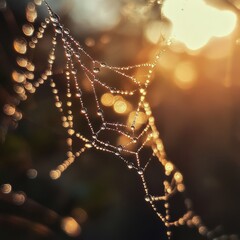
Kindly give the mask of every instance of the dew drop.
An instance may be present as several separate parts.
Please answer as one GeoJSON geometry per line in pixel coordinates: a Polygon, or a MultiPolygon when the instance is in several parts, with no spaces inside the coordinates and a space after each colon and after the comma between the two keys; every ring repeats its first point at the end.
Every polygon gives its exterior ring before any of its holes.
{"type": "Polygon", "coordinates": [[[107,126],[105,122],[104,122],[101,127],[101,130],[105,130],[107,126]]]}
{"type": "Polygon", "coordinates": [[[55,28],[55,32],[58,34],[62,34],[62,27],[58,26],[55,28]]]}
{"type": "Polygon", "coordinates": [[[35,48],[36,46],[34,42],[33,44],[32,40],[30,43],[29,41],[29,47],[31,48],[35,48]]]}
{"type": "Polygon", "coordinates": [[[116,89],[112,87],[109,88],[111,93],[115,93],[115,91],[116,89]]]}
{"type": "Polygon", "coordinates": [[[40,27],[39,30],[39,32],[43,34],[44,32],[44,28],[40,27]]]}
{"type": "Polygon", "coordinates": [[[34,0],[34,3],[39,6],[42,4],[42,0],[34,0]]]}
{"type": "Polygon", "coordinates": [[[25,39],[23,38],[17,38],[19,39],[15,39],[13,45],[14,48],[17,53],[24,54],[27,52],[27,43],[25,39]]]}
{"type": "Polygon", "coordinates": [[[42,22],[41,24],[42,28],[46,28],[47,27],[46,23],[42,22]]]}
{"type": "Polygon", "coordinates": [[[133,139],[133,143],[137,143],[137,137],[136,137],[134,138],[133,139]]]}
{"type": "Polygon", "coordinates": [[[101,63],[100,64],[101,67],[106,67],[107,65],[107,64],[103,62],[101,63]]]}
{"type": "Polygon", "coordinates": [[[117,148],[118,151],[121,152],[123,151],[123,146],[121,145],[120,144],[117,148]]]}
{"type": "Polygon", "coordinates": [[[101,109],[100,108],[97,112],[98,117],[99,116],[102,116],[103,114],[103,110],[101,109]]]}
{"type": "Polygon", "coordinates": [[[145,201],[148,202],[150,202],[152,198],[151,195],[147,194],[145,197],[145,201]]]}
{"type": "Polygon", "coordinates": [[[9,184],[3,184],[1,187],[1,189],[2,193],[7,194],[9,194],[12,190],[12,186],[9,184]]]}
{"type": "Polygon", "coordinates": [[[50,20],[55,23],[58,23],[60,21],[60,17],[56,14],[52,14],[50,17],[50,20]]]}
{"type": "Polygon", "coordinates": [[[87,109],[86,108],[82,108],[81,111],[82,114],[86,114],[87,113],[87,109]]]}
{"type": "Polygon", "coordinates": [[[85,145],[85,147],[89,148],[93,148],[91,147],[93,146],[91,142],[87,142],[85,145]]]}
{"type": "Polygon", "coordinates": [[[72,71],[72,74],[76,75],[74,74],[77,74],[77,70],[76,69],[72,69],[71,73],[72,71]]]}
{"type": "Polygon", "coordinates": [[[37,44],[38,43],[38,39],[35,37],[33,37],[32,40],[33,43],[37,44]]]}
{"type": "Polygon", "coordinates": [[[68,28],[64,28],[64,33],[68,35],[70,34],[70,30],[68,28]]]}
{"type": "Polygon", "coordinates": [[[27,36],[32,36],[34,32],[34,28],[32,24],[24,24],[22,28],[23,33],[27,36]]]}
{"type": "Polygon", "coordinates": [[[77,92],[75,96],[78,98],[79,98],[83,95],[79,92],[78,93],[77,92]]]}
{"type": "Polygon", "coordinates": [[[97,74],[98,73],[100,72],[100,68],[96,67],[94,67],[93,70],[93,72],[97,74]]]}
{"type": "Polygon", "coordinates": [[[143,175],[144,172],[142,168],[139,168],[137,171],[139,175],[143,175]]]}
{"type": "Polygon", "coordinates": [[[67,50],[66,52],[66,56],[69,57],[73,56],[72,55],[72,54],[71,50],[67,50]]]}
{"type": "Polygon", "coordinates": [[[56,45],[57,43],[56,39],[53,39],[52,42],[53,45],[56,45]]]}
{"type": "Polygon", "coordinates": [[[130,163],[127,165],[128,169],[133,169],[134,165],[133,163],[130,163]]]}
{"type": "Polygon", "coordinates": [[[50,176],[53,180],[57,180],[59,177],[60,179],[61,173],[59,170],[52,170],[49,175],[50,175],[50,176]]]}
{"type": "Polygon", "coordinates": [[[47,24],[50,23],[50,19],[49,18],[45,18],[45,21],[47,24]]]}

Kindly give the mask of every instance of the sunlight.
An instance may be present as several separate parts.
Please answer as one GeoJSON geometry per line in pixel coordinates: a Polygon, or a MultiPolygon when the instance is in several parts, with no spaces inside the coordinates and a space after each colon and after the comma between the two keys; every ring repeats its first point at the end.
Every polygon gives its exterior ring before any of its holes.
{"type": "Polygon", "coordinates": [[[192,50],[196,50],[201,48],[205,46],[209,41],[213,37],[223,37],[228,35],[232,33],[236,26],[237,22],[237,17],[235,13],[229,10],[220,10],[208,5],[202,0],[196,0],[192,1],[182,0],[174,1],[176,0],[167,0],[163,7],[163,14],[171,21],[173,26],[172,33],[172,37],[181,42],[185,44],[188,49],[192,50]]]}

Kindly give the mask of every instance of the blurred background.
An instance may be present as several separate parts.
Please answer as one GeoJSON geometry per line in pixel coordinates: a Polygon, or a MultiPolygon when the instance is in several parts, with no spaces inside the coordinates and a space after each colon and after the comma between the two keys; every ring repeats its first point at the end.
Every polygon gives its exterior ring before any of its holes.
{"type": "MultiPolygon", "coordinates": [[[[221,239],[237,240],[240,233],[240,86],[239,78],[240,46],[239,16],[240,1],[236,0],[167,0],[163,1],[77,0],[47,1],[59,15],[64,25],[70,29],[72,34],[93,58],[117,66],[126,66],[150,61],[161,48],[165,47],[166,51],[159,60],[152,82],[148,91],[148,99],[150,103],[169,158],[183,173],[189,196],[193,200],[195,210],[210,228],[218,226],[219,232],[228,236],[221,239]]],[[[137,176],[128,171],[122,163],[101,152],[87,152],[70,167],[58,181],[52,181],[48,172],[64,160],[66,149],[64,132],[49,88],[44,86],[18,106],[19,102],[16,93],[20,89],[13,88],[13,84],[22,80],[17,71],[16,57],[26,52],[25,41],[33,35],[35,26],[46,17],[46,8],[38,6],[39,0],[35,1],[35,7],[26,0],[0,0],[0,102],[1,112],[0,135],[1,139],[0,154],[0,239],[18,240],[35,239],[131,240],[162,239],[162,225],[144,200],[144,195],[137,176]]],[[[131,103],[123,99],[116,99],[110,94],[102,96],[101,103],[120,116],[131,113],[131,103]]],[[[173,231],[173,239],[204,239],[193,230],[183,227],[173,231]]],[[[35,57],[38,67],[42,64],[48,44],[48,37],[39,54],[35,57]]]]}

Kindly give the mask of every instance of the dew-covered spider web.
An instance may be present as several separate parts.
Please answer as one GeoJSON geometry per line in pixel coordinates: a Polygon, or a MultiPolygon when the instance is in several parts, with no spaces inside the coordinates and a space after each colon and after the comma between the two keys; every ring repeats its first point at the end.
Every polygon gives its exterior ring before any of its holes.
{"type": "MultiPolygon", "coordinates": [[[[194,213],[190,199],[185,196],[185,187],[182,173],[167,158],[162,140],[155,124],[155,120],[150,105],[147,100],[148,88],[159,60],[164,52],[164,48],[157,53],[154,58],[147,63],[123,67],[112,66],[107,63],[96,60],[77,42],[71,34],[69,29],[65,28],[61,22],[60,17],[56,15],[46,1],[37,0],[33,3],[29,3],[27,17],[30,23],[36,20],[37,10],[46,8],[48,16],[40,22],[33,35],[29,33],[35,31],[31,24],[25,24],[23,30],[31,36],[28,40],[16,39],[14,43],[15,50],[20,53],[17,62],[19,68],[13,74],[15,84],[14,89],[21,101],[26,100],[29,94],[34,94],[43,85],[50,85],[53,97],[53,102],[58,110],[62,125],[67,134],[66,143],[68,147],[65,161],[61,162],[56,168],[50,171],[50,177],[57,180],[76,160],[81,159],[82,154],[93,149],[110,154],[126,165],[127,169],[138,174],[144,192],[143,196],[165,227],[163,234],[166,238],[171,239],[173,228],[184,226],[196,228],[205,239],[220,239],[217,232],[206,227],[199,216],[194,213]],[[47,45],[49,49],[47,58],[41,60],[41,66],[36,66],[34,61],[37,57],[36,51],[41,51],[41,44],[47,45]],[[159,172],[157,182],[160,182],[156,188],[152,181],[150,175],[156,168],[159,172]],[[106,106],[110,101],[115,101],[115,112],[106,106]],[[176,202],[182,203],[182,210],[173,211],[176,202]],[[125,112],[128,106],[131,110],[128,114],[120,115],[115,113],[125,112]],[[60,55],[55,53],[60,51],[60,55]]],[[[17,111],[12,111],[9,104],[5,110],[17,120],[21,119],[21,113],[17,111]]],[[[162,5],[162,1],[149,1],[149,5],[157,3],[162,5]]]]}

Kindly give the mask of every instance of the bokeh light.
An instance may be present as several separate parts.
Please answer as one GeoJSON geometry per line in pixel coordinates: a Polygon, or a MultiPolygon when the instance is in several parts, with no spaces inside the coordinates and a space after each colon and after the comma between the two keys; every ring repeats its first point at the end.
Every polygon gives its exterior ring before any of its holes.
{"type": "Polygon", "coordinates": [[[24,204],[26,200],[26,197],[24,193],[22,192],[18,192],[20,193],[14,193],[13,196],[13,201],[15,204],[19,206],[24,204]]]}
{"type": "Polygon", "coordinates": [[[237,18],[236,14],[232,11],[228,10],[221,10],[208,5],[205,1],[199,0],[190,1],[182,0],[174,1],[176,0],[167,0],[164,4],[163,9],[163,13],[172,23],[172,36],[177,40],[185,44],[188,48],[192,50],[196,50],[201,48],[207,44],[212,37],[223,37],[228,35],[232,33],[236,26],[237,22],[237,18]]]}
{"type": "Polygon", "coordinates": [[[21,54],[25,54],[27,50],[27,43],[25,39],[23,38],[18,38],[14,40],[13,46],[16,52],[21,54]]]}
{"type": "Polygon", "coordinates": [[[114,103],[114,110],[116,113],[123,114],[127,111],[127,105],[126,101],[125,101],[122,99],[118,100],[114,103]]]}
{"type": "Polygon", "coordinates": [[[81,229],[78,223],[71,217],[67,217],[62,220],[62,224],[61,224],[63,231],[67,234],[72,237],[76,237],[80,234],[81,230],[81,229]]]}
{"type": "Polygon", "coordinates": [[[188,89],[192,87],[197,78],[197,70],[195,66],[192,62],[188,61],[182,61],[184,62],[180,62],[176,67],[174,73],[175,78],[174,78],[177,85],[179,87],[182,89],[188,89]]]}
{"type": "Polygon", "coordinates": [[[32,36],[34,32],[34,28],[32,24],[24,24],[22,28],[23,32],[26,36],[32,36]]]}
{"type": "Polygon", "coordinates": [[[12,189],[12,186],[9,184],[5,184],[1,186],[1,189],[2,193],[7,194],[11,193],[12,189]]]}
{"type": "Polygon", "coordinates": [[[37,13],[36,9],[35,4],[30,2],[27,6],[26,13],[26,17],[28,21],[29,22],[33,23],[36,19],[37,17],[37,13]]]}
{"type": "Polygon", "coordinates": [[[109,107],[113,105],[114,103],[114,96],[110,93],[106,93],[102,95],[101,99],[101,103],[105,106],[109,107]]]}

